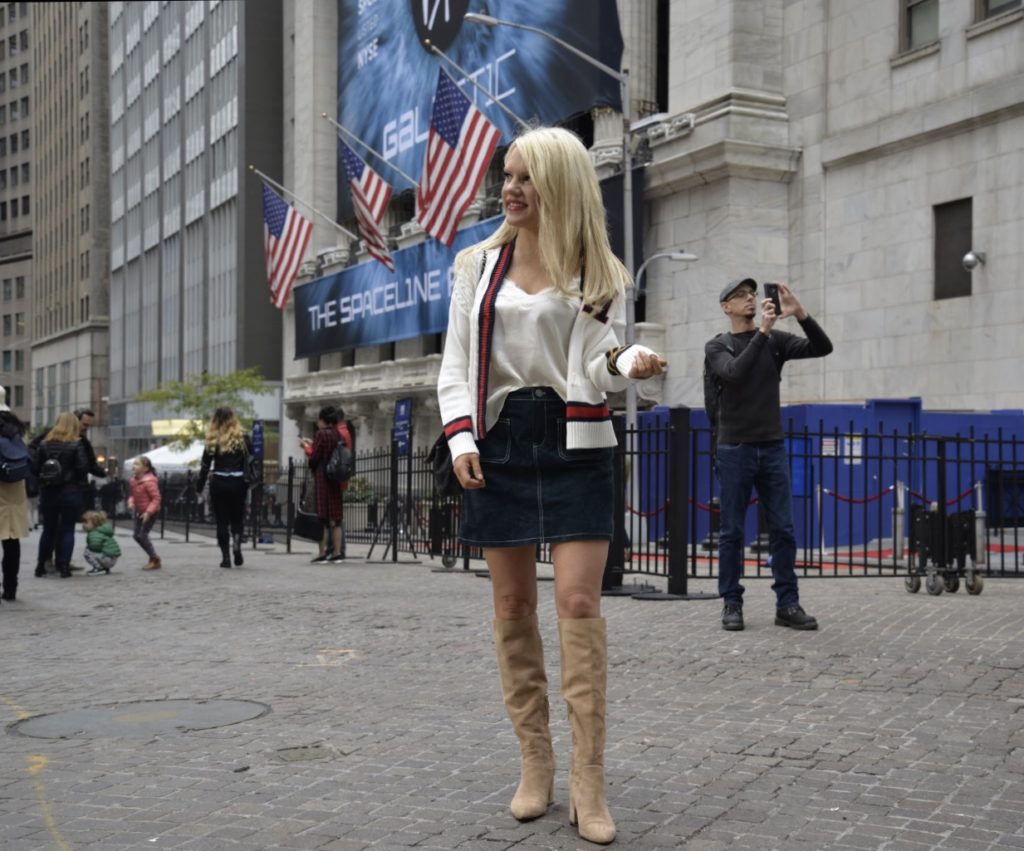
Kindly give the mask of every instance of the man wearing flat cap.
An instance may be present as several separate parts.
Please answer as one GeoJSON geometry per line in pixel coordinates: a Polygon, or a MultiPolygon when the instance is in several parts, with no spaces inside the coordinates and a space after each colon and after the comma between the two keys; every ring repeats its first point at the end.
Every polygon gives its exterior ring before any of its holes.
{"type": "Polygon", "coordinates": [[[719,593],[723,600],[722,627],[730,631],[743,630],[743,573],[745,519],[752,492],[755,488],[770,532],[770,561],[774,580],[772,588],[777,596],[775,625],[804,630],[818,629],[817,620],[806,614],[800,604],[795,566],[796,550],[788,459],[785,448],[780,407],[781,370],[787,360],[827,356],[833,349],[831,341],[785,284],[777,284],[782,314],[777,315],[771,298],[761,299],[761,318],[757,324],[757,282],[750,277],[730,282],[719,294],[720,307],[730,322],[730,330],[709,340],[705,347],[708,372],[717,389],[717,422],[711,425],[717,433],[716,462],[720,482],[719,593]],[[794,315],[806,336],[802,337],[773,328],[779,319],[794,315]]]}

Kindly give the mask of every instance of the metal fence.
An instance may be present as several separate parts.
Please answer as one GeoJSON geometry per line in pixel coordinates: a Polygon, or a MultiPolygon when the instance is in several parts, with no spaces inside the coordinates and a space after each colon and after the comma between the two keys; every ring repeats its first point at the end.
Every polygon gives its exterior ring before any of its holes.
{"type": "MultiPolygon", "coordinates": [[[[1001,576],[1021,576],[1024,539],[1024,446],[1016,436],[915,434],[910,430],[825,429],[787,430],[799,572],[807,577],[902,576],[960,573],[965,570],[1001,576]]],[[[718,483],[713,469],[710,431],[691,427],[688,409],[672,409],[663,424],[627,430],[617,418],[616,517],[621,518],[609,554],[604,589],[618,589],[627,575],[664,577],[669,593],[686,594],[688,578],[714,578],[717,569],[718,483]]],[[[436,495],[424,448],[402,456],[395,446],[361,453],[345,496],[346,541],[369,545],[370,558],[398,560],[400,552],[439,558],[447,568],[481,556],[456,543],[461,501],[436,495]]],[[[295,536],[314,540],[319,534],[311,475],[305,462],[291,459],[278,476],[252,489],[246,523],[252,543],[283,540],[290,552],[295,536]]],[[[159,529],[209,533],[213,520],[204,497],[195,493],[191,475],[162,478],[164,505],[159,529]]],[[[768,536],[754,496],[748,516],[745,576],[770,576],[768,536]]],[[[549,547],[538,547],[538,559],[550,560],[549,547]]]]}

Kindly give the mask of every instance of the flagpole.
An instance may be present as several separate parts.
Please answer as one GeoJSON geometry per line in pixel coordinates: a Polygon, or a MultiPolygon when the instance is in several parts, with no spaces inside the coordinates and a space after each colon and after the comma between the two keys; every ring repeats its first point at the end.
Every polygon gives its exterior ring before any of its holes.
{"type": "Polygon", "coordinates": [[[296,202],[301,204],[330,224],[351,240],[357,241],[361,238],[339,224],[331,218],[303,200],[269,177],[264,173],[251,164],[247,167],[253,173],[277,190],[292,198],[296,202]]]}
{"type": "Polygon", "coordinates": [[[508,115],[524,130],[530,129],[530,125],[477,82],[469,73],[448,56],[429,39],[424,39],[424,45],[432,52],[450,64],[471,84],[508,115]]]}
{"type": "Polygon", "coordinates": [[[405,172],[400,169],[389,161],[380,153],[357,136],[349,131],[325,112],[321,113],[322,117],[342,133],[351,138],[395,172],[405,179],[414,187],[418,185],[417,181],[405,172]]]}

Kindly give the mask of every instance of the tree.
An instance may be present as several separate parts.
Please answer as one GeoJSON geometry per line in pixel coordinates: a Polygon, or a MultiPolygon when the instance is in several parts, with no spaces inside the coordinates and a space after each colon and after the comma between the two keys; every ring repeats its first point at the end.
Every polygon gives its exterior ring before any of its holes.
{"type": "Polygon", "coordinates": [[[174,436],[170,444],[182,449],[194,441],[205,439],[206,427],[216,408],[224,406],[231,407],[246,428],[250,427],[255,411],[247,396],[272,394],[275,390],[266,384],[257,368],[250,368],[223,375],[217,375],[204,371],[183,381],[176,380],[164,382],[156,388],[141,392],[136,398],[141,401],[153,402],[158,411],[170,413],[187,421],[185,427],[174,436]]]}

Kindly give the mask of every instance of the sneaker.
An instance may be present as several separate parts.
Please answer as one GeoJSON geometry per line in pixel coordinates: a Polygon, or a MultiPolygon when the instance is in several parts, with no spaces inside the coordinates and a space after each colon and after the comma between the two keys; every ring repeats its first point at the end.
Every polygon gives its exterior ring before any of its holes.
{"type": "Polygon", "coordinates": [[[802,608],[798,605],[777,610],[775,620],[776,625],[802,630],[818,630],[818,624],[815,618],[806,614],[802,608]]]}
{"type": "Polygon", "coordinates": [[[329,561],[329,556],[325,554],[323,555],[319,555],[311,560],[311,564],[325,563],[329,561]]]}
{"type": "Polygon", "coordinates": [[[101,575],[105,573],[109,572],[102,568],[98,567],[94,567],[86,572],[85,576],[92,576],[101,575]]]}
{"type": "Polygon", "coordinates": [[[722,629],[729,631],[740,631],[744,630],[744,623],[742,611],[742,607],[738,604],[732,603],[726,603],[723,608],[722,617],[722,629]]]}
{"type": "Polygon", "coordinates": [[[330,563],[340,563],[345,560],[344,556],[338,555],[340,556],[331,556],[326,560],[330,563]]]}

